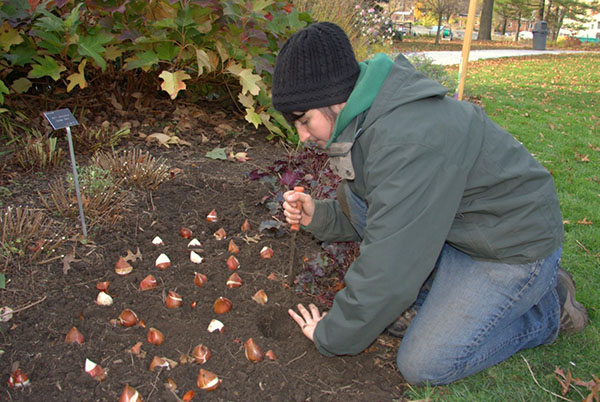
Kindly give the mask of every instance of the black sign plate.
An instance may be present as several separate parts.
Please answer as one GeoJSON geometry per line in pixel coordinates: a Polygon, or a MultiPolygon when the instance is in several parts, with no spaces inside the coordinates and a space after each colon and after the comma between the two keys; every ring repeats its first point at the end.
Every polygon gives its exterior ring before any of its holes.
{"type": "Polygon", "coordinates": [[[46,118],[50,123],[55,130],[73,126],[80,124],[78,122],[69,109],[65,108],[54,111],[48,112],[43,113],[46,118]]]}

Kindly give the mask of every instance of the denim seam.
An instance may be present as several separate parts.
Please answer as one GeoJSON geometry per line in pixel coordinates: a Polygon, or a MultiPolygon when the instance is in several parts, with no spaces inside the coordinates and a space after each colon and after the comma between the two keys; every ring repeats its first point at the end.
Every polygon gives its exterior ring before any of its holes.
{"type": "Polygon", "coordinates": [[[522,287],[515,298],[511,299],[511,302],[486,326],[485,326],[475,338],[471,345],[467,346],[461,357],[457,359],[461,361],[456,363],[453,372],[449,373],[445,378],[451,377],[465,370],[467,364],[466,360],[476,346],[478,346],[483,338],[495,327],[497,323],[514,305],[521,297],[526,290],[531,287],[533,282],[539,275],[542,264],[542,261],[538,260],[535,267],[528,280],[522,287]]]}

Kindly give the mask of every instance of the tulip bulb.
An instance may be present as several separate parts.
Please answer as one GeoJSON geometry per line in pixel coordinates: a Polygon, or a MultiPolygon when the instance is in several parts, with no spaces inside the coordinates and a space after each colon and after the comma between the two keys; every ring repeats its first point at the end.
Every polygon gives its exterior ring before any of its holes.
{"type": "Polygon", "coordinates": [[[209,371],[202,369],[200,369],[199,375],[197,379],[197,386],[202,389],[207,391],[211,391],[216,389],[220,385],[221,381],[215,374],[209,371]]]}
{"type": "Polygon", "coordinates": [[[148,330],[147,335],[147,341],[152,344],[157,346],[161,345],[164,341],[164,336],[162,332],[155,328],[151,328],[148,330]]]}
{"type": "Polygon", "coordinates": [[[228,259],[226,263],[228,268],[233,271],[239,268],[240,264],[238,260],[235,256],[231,255],[228,259]]]}
{"type": "Polygon", "coordinates": [[[228,251],[233,254],[237,254],[240,250],[236,243],[232,240],[230,240],[228,247],[228,251]]]}
{"type": "Polygon", "coordinates": [[[218,217],[217,214],[216,209],[211,210],[209,213],[206,217],[207,222],[216,222],[218,221],[218,217]]]}
{"type": "Polygon", "coordinates": [[[259,304],[264,305],[268,300],[268,298],[266,294],[263,289],[261,289],[255,293],[252,297],[253,300],[259,304]]]}
{"type": "Polygon", "coordinates": [[[194,238],[189,242],[187,246],[188,248],[197,247],[202,247],[202,245],[198,239],[194,238]]]}
{"type": "Polygon", "coordinates": [[[111,296],[104,292],[99,292],[98,297],[97,295],[96,303],[101,306],[109,306],[113,304],[113,299],[111,296]]]}
{"type": "Polygon", "coordinates": [[[180,230],[180,234],[183,238],[190,239],[192,236],[192,231],[189,229],[185,227],[182,227],[180,230]]]}
{"type": "Polygon", "coordinates": [[[183,395],[182,400],[184,402],[188,402],[192,400],[194,396],[194,392],[193,390],[189,390],[183,395]]]}
{"type": "Polygon", "coordinates": [[[250,225],[247,219],[243,222],[243,223],[241,227],[241,231],[244,232],[248,232],[250,229],[250,225]]]}
{"type": "Polygon", "coordinates": [[[87,373],[98,381],[103,381],[107,378],[106,373],[103,368],[98,365],[92,361],[88,359],[86,359],[85,364],[85,370],[87,373]]]}
{"type": "Polygon", "coordinates": [[[245,342],[244,346],[246,358],[251,362],[255,363],[259,362],[263,360],[264,356],[262,349],[254,342],[252,338],[250,338],[245,342]]]}
{"type": "Polygon", "coordinates": [[[159,269],[164,270],[170,267],[171,266],[171,262],[169,258],[165,253],[159,255],[155,262],[155,266],[159,269]]]}
{"type": "Polygon", "coordinates": [[[175,391],[177,390],[177,385],[175,381],[171,378],[168,378],[167,381],[167,383],[165,383],[165,386],[168,390],[175,391]]]}
{"type": "Polygon", "coordinates": [[[156,288],[157,284],[157,282],[154,276],[150,274],[145,277],[140,283],[140,291],[144,291],[156,288]]]}
{"type": "Polygon", "coordinates": [[[152,244],[154,244],[156,246],[164,246],[164,243],[162,239],[158,236],[157,236],[152,240],[152,244]]]}
{"type": "Polygon", "coordinates": [[[23,373],[20,369],[16,369],[11,375],[8,380],[8,384],[10,388],[19,388],[24,387],[30,385],[30,381],[27,375],[23,373]]]}
{"type": "Polygon", "coordinates": [[[163,357],[155,356],[152,361],[149,368],[153,372],[156,367],[162,368],[166,368],[168,370],[177,366],[177,362],[173,360],[163,357]]]}
{"type": "Polygon", "coordinates": [[[167,296],[165,300],[165,304],[167,308],[171,309],[180,307],[182,304],[182,300],[181,296],[177,293],[171,290],[169,290],[167,296]]]}
{"type": "Polygon", "coordinates": [[[194,251],[191,251],[190,254],[190,260],[192,263],[199,264],[203,262],[203,258],[198,254],[194,251]]]}
{"type": "Polygon", "coordinates": [[[81,333],[77,328],[73,326],[66,335],[65,340],[66,343],[71,344],[75,343],[78,344],[83,344],[84,342],[84,337],[81,333]]]}
{"type": "Polygon", "coordinates": [[[224,314],[230,311],[232,307],[232,302],[228,299],[224,297],[220,297],[215,301],[214,305],[214,309],[215,313],[220,314],[224,314]]]}
{"type": "Polygon", "coordinates": [[[274,254],[274,251],[269,247],[266,246],[261,249],[260,254],[261,258],[266,259],[271,259],[274,254]]]}
{"type": "Polygon", "coordinates": [[[195,362],[199,364],[203,364],[207,362],[211,356],[211,353],[207,346],[203,345],[204,344],[199,344],[193,349],[192,353],[192,357],[193,357],[195,362]]]}
{"type": "Polygon", "coordinates": [[[240,276],[236,273],[234,272],[228,279],[226,285],[231,288],[240,287],[242,286],[242,280],[240,276]]]}
{"type": "Polygon", "coordinates": [[[224,326],[224,325],[221,321],[214,319],[212,319],[209,324],[208,329],[208,331],[212,333],[213,332],[217,331],[221,333],[223,333],[225,329],[224,326]]]}
{"type": "Polygon", "coordinates": [[[104,282],[99,282],[96,284],[96,288],[97,290],[106,292],[108,290],[110,283],[109,281],[102,281],[104,282]]]}
{"type": "Polygon", "coordinates": [[[133,268],[129,263],[124,257],[120,256],[118,260],[115,265],[115,271],[118,275],[123,276],[127,275],[132,272],[133,268]]]}
{"type": "Polygon", "coordinates": [[[272,361],[278,360],[273,350],[268,350],[264,355],[272,361]]]}
{"type": "Polygon", "coordinates": [[[207,276],[201,273],[195,272],[194,283],[195,285],[202,288],[207,281],[207,276]]]}
{"type": "Polygon", "coordinates": [[[222,240],[226,238],[226,233],[224,229],[225,228],[220,228],[213,234],[216,239],[218,240],[222,240]]]}
{"type": "Polygon", "coordinates": [[[118,317],[117,320],[119,324],[125,327],[130,327],[136,325],[138,321],[138,318],[135,312],[129,309],[124,309],[118,317]]]}
{"type": "Polygon", "coordinates": [[[138,391],[134,388],[126,384],[124,389],[119,400],[119,402],[142,402],[142,399],[138,391]]]}

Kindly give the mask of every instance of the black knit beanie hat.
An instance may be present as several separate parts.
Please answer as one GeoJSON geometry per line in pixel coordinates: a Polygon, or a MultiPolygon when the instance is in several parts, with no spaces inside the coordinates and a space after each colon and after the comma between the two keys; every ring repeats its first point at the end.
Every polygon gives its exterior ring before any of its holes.
{"type": "Polygon", "coordinates": [[[359,66],[354,54],[351,43],[342,28],[335,24],[326,22],[312,24],[294,33],[286,42],[281,49],[277,58],[273,75],[272,100],[275,109],[283,113],[296,112],[302,112],[310,109],[334,105],[346,101],[353,89],[360,72],[359,66]]]}

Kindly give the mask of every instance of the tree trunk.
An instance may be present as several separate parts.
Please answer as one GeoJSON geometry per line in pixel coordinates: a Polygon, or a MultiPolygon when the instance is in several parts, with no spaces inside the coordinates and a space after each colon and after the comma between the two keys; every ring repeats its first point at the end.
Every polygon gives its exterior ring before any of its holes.
{"type": "Polygon", "coordinates": [[[544,18],[545,0],[541,0],[540,3],[540,5],[538,11],[538,20],[543,22],[544,18]]]}
{"type": "Polygon", "coordinates": [[[558,37],[559,33],[563,23],[565,15],[566,15],[566,8],[564,7],[557,10],[558,19],[556,31],[556,37],[552,39],[555,41],[559,38],[558,37]]]}
{"type": "Polygon", "coordinates": [[[504,17],[503,20],[502,30],[502,34],[504,37],[506,33],[507,23],[508,22],[506,17],[504,17]]]}
{"type": "Polygon", "coordinates": [[[482,8],[479,27],[479,31],[478,35],[477,40],[491,40],[492,22],[493,12],[494,0],[484,0],[483,6],[482,8]]]}
{"type": "Polygon", "coordinates": [[[519,12],[517,20],[517,28],[515,38],[515,42],[518,42],[521,25],[521,13],[519,12]]]}
{"type": "Polygon", "coordinates": [[[442,24],[443,13],[440,12],[439,14],[438,21],[438,27],[435,41],[435,45],[439,45],[439,41],[441,32],[441,28],[442,24]]]}

